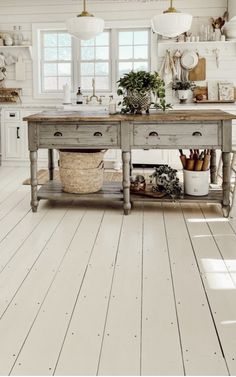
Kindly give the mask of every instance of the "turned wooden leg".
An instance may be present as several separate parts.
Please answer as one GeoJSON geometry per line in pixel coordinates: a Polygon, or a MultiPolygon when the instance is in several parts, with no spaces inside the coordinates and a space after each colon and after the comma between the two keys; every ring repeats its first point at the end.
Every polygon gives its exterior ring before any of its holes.
{"type": "Polygon", "coordinates": [[[130,152],[122,152],[123,172],[123,188],[124,208],[124,214],[127,215],[129,214],[131,208],[130,197],[130,152]]]}
{"type": "Polygon", "coordinates": [[[224,217],[228,217],[229,216],[230,208],[230,166],[231,156],[230,152],[222,152],[223,173],[223,181],[222,185],[223,195],[223,199],[222,208],[224,217]]]}
{"type": "Polygon", "coordinates": [[[210,165],[211,179],[211,183],[216,184],[217,184],[217,174],[216,157],[216,150],[212,149],[211,152],[211,160],[210,165]]]}
{"type": "Polygon", "coordinates": [[[49,149],[48,152],[48,166],[49,176],[49,180],[53,180],[54,178],[54,167],[55,169],[54,162],[54,153],[53,149],[49,149]]]}
{"type": "Polygon", "coordinates": [[[31,182],[31,207],[33,212],[37,212],[38,203],[37,194],[37,183],[38,185],[37,178],[37,151],[30,151],[30,164],[31,182]]]}

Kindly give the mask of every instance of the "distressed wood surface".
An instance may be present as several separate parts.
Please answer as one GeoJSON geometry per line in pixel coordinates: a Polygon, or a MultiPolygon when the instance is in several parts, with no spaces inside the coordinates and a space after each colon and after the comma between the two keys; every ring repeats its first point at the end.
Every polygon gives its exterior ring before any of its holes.
{"type": "Polygon", "coordinates": [[[185,111],[180,111],[158,112],[147,115],[118,114],[112,115],[105,113],[88,112],[88,113],[76,111],[47,111],[36,114],[23,118],[24,121],[33,122],[42,122],[40,121],[55,122],[88,121],[97,121],[108,122],[115,121],[119,122],[124,121],[136,121],[140,122],[159,121],[174,121],[172,122],[189,120],[196,121],[210,121],[229,120],[236,119],[236,115],[231,114],[220,110],[183,110],[185,111]]]}

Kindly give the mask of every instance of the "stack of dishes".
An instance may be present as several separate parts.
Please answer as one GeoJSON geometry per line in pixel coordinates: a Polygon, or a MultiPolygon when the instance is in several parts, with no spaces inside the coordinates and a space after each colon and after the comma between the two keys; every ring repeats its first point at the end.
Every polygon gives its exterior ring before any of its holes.
{"type": "Polygon", "coordinates": [[[236,16],[234,17],[230,20],[230,21],[225,24],[224,29],[224,33],[226,34],[227,40],[236,40],[236,16]]]}

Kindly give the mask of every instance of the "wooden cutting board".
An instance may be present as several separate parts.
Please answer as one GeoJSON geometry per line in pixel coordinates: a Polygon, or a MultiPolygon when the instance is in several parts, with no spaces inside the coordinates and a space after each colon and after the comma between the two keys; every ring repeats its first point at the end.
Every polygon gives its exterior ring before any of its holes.
{"type": "Polygon", "coordinates": [[[204,58],[199,58],[199,61],[196,67],[189,72],[189,80],[192,81],[205,81],[206,79],[206,59],[204,58]]]}

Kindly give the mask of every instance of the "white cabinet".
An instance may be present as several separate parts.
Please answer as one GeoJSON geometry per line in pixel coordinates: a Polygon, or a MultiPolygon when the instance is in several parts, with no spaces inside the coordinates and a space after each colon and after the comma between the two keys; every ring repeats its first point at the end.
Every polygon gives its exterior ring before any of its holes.
{"type": "Polygon", "coordinates": [[[3,153],[3,160],[7,159],[10,160],[19,160],[21,157],[21,130],[20,123],[13,123],[8,122],[4,123],[4,144],[3,151],[6,153],[3,153]]]}
{"type": "MultiPolygon", "coordinates": [[[[26,116],[40,112],[41,110],[40,108],[36,108],[26,109],[18,107],[9,107],[7,108],[2,108],[1,113],[1,145],[2,157],[1,161],[2,165],[9,166],[23,166],[29,164],[28,139],[28,130],[27,123],[22,120],[26,116]]],[[[40,165],[47,166],[47,150],[40,150],[38,160],[40,165]]]]}

